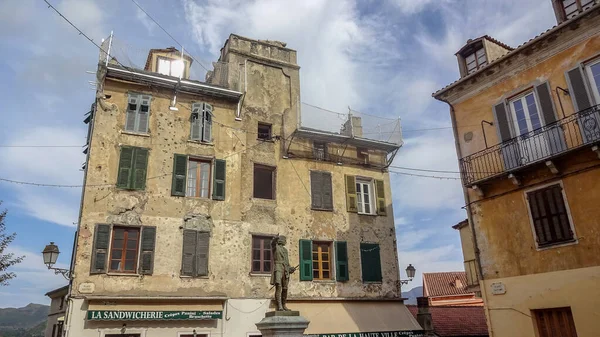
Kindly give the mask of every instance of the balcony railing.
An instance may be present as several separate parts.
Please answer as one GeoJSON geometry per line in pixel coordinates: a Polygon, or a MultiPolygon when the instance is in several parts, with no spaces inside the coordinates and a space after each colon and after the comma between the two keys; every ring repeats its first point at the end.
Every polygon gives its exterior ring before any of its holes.
{"type": "Polygon", "coordinates": [[[558,155],[589,144],[600,142],[600,105],[596,105],[527,133],[481,151],[465,157],[460,160],[461,170],[464,184],[469,186],[488,179],[518,170],[527,166],[550,159],[558,155]]]}

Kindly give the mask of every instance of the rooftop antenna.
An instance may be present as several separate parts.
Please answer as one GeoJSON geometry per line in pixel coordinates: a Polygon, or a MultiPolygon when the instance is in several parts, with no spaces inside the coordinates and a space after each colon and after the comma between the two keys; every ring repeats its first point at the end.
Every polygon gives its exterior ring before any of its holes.
{"type": "Polygon", "coordinates": [[[185,69],[185,65],[183,57],[184,53],[184,48],[185,47],[181,46],[181,62],[182,68],[179,74],[179,80],[177,84],[176,85],[173,100],[171,106],[168,108],[172,111],[178,111],[178,108],[176,107],[177,101],[176,103],[177,97],[177,91],[179,86],[181,82],[182,76],[185,69]]]}

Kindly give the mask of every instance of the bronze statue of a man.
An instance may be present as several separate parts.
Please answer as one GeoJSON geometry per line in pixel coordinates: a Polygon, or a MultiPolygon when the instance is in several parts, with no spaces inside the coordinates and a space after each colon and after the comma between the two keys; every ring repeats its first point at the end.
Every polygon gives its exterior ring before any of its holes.
{"type": "Polygon", "coordinates": [[[286,305],[289,279],[290,274],[294,272],[296,268],[290,266],[289,261],[287,248],[285,247],[286,241],[286,236],[275,236],[271,242],[271,249],[274,261],[274,265],[271,277],[271,284],[275,286],[276,290],[275,294],[275,298],[277,305],[277,311],[289,311],[286,305]]]}

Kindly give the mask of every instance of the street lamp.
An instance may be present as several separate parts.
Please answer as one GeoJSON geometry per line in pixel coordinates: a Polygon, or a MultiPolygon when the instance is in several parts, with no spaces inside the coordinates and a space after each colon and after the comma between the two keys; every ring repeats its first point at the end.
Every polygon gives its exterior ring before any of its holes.
{"type": "Polygon", "coordinates": [[[50,244],[45,246],[44,250],[42,252],[43,256],[44,264],[46,264],[49,270],[54,270],[56,275],[60,274],[68,280],[72,279],[71,278],[71,271],[66,269],[56,268],[51,267],[56,263],[58,256],[60,253],[58,246],[55,245],[54,242],[50,242],[50,244]]]}
{"type": "Polygon", "coordinates": [[[408,264],[410,265],[406,268],[406,273],[408,277],[408,280],[400,280],[401,284],[408,284],[414,277],[416,270],[412,264],[408,264]]]}

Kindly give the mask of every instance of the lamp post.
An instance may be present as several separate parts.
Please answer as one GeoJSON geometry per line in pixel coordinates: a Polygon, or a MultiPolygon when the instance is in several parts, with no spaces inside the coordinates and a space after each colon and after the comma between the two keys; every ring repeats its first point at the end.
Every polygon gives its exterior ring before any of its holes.
{"type": "Polygon", "coordinates": [[[71,278],[71,271],[67,269],[55,268],[51,267],[55,264],[60,253],[58,246],[55,245],[54,242],[50,242],[50,244],[45,246],[44,250],[42,252],[43,256],[44,264],[46,264],[49,270],[54,270],[56,275],[60,274],[68,280],[72,279],[71,278]]]}
{"type": "Polygon", "coordinates": [[[406,269],[406,273],[408,277],[408,279],[406,280],[400,280],[401,284],[408,284],[414,277],[416,270],[410,263],[406,269]]]}

